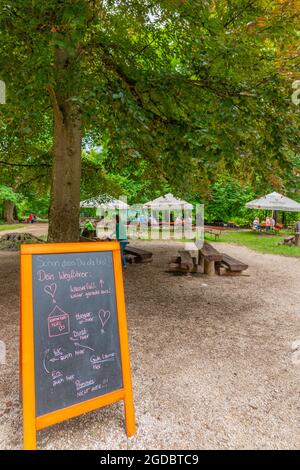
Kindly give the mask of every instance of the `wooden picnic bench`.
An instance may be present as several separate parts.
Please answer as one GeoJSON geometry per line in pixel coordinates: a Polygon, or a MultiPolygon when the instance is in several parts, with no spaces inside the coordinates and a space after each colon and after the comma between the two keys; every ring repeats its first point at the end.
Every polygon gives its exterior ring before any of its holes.
{"type": "Polygon", "coordinates": [[[223,270],[225,274],[241,274],[244,270],[248,269],[248,265],[224,253],[222,253],[222,257],[221,261],[216,263],[216,269],[219,275],[221,275],[223,270]]]}
{"type": "Polygon", "coordinates": [[[220,228],[216,228],[207,226],[206,228],[204,225],[204,232],[214,236],[215,237],[215,241],[219,238],[222,232],[222,229],[220,228]]]}
{"type": "Polygon", "coordinates": [[[284,246],[285,245],[290,245],[290,247],[293,243],[294,245],[295,239],[295,235],[289,235],[291,236],[286,236],[283,241],[284,246]]]}
{"type": "Polygon", "coordinates": [[[296,246],[300,246],[300,232],[295,232],[295,234],[294,235],[286,236],[283,241],[283,245],[287,245],[290,246],[294,245],[296,246]]]}
{"type": "Polygon", "coordinates": [[[125,255],[130,255],[134,257],[134,261],[137,263],[142,263],[151,262],[152,260],[152,256],[153,256],[152,252],[131,246],[132,245],[127,245],[124,250],[125,255]]]}
{"type": "Polygon", "coordinates": [[[183,250],[179,251],[179,256],[172,256],[171,261],[168,272],[177,272],[188,273],[203,272],[206,274],[211,275],[215,273],[215,261],[221,261],[223,255],[217,251],[213,246],[206,242],[205,241],[203,245],[200,249],[189,251],[191,250],[183,250]]]}
{"type": "Polygon", "coordinates": [[[248,265],[224,253],[221,253],[210,244],[208,242],[204,242],[203,246],[196,250],[183,250],[179,251],[179,255],[171,257],[171,261],[168,272],[191,273],[201,272],[210,276],[215,274],[216,271],[219,275],[223,273],[235,275],[241,273],[248,268],[248,265]]]}

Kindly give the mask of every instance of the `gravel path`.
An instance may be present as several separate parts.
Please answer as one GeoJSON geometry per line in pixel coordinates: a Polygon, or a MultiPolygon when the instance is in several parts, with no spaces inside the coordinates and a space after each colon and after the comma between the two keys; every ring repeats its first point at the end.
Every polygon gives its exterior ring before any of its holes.
{"type": "Polygon", "coordinates": [[[46,235],[48,231],[48,224],[46,223],[36,223],[34,224],[20,224],[20,227],[13,230],[6,230],[0,231],[0,237],[7,234],[12,233],[31,233],[36,236],[46,235]]]}
{"type": "MultiPolygon", "coordinates": [[[[260,254],[238,246],[218,244],[219,248],[249,264],[248,276],[234,277],[174,276],[165,272],[170,255],[175,254],[182,244],[158,242],[134,243],[153,250],[154,257],[153,264],[129,265],[125,274],[126,297],[137,426],[137,435],[127,440],[124,430],[123,407],[120,403],[38,432],[38,447],[46,449],[205,449],[247,449],[252,448],[275,449],[294,449],[300,447],[299,419],[300,345],[300,299],[299,295],[300,259],[260,254]]],[[[17,253],[1,252],[0,257],[1,282],[0,287],[1,308],[0,323],[0,339],[7,344],[7,365],[0,365],[0,449],[22,448],[22,423],[18,392],[18,362],[19,258],[17,253]]]]}

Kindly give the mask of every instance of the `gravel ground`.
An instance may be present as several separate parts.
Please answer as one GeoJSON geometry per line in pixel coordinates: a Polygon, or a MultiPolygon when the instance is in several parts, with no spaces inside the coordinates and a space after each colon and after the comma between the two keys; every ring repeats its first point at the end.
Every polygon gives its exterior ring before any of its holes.
{"type": "MultiPolygon", "coordinates": [[[[218,243],[219,248],[249,264],[248,276],[234,277],[174,276],[165,272],[170,256],[177,253],[181,243],[158,242],[136,243],[154,251],[153,264],[129,265],[125,274],[126,299],[137,427],[137,435],[128,440],[124,430],[123,405],[119,403],[38,432],[38,448],[45,449],[246,449],[252,448],[271,449],[294,449],[300,447],[299,417],[300,347],[300,302],[299,293],[300,259],[255,253],[246,248],[218,243]]],[[[19,257],[17,253],[1,252],[0,257],[0,295],[1,301],[0,338],[7,346],[7,365],[0,365],[0,449],[18,449],[22,447],[22,423],[18,387],[19,277],[19,257]]]]}
{"type": "Polygon", "coordinates": [[[37,223],[33,224],[20,224],[20,227],[17,228],[13,230],[6,230],[0,231],[0,237],[7,234],[14,233],[31,233],[36,236],[39,237],[39,236],[47,234],[48,228],[48,224],[44,223],[37,223]]]}

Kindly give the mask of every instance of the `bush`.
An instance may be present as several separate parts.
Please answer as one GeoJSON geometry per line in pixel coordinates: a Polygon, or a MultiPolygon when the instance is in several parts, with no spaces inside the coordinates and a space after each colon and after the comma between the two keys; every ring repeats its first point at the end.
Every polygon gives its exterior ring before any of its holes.
{"type": "Polygon", "coordinates": [[[251,186],[248,185],[244,186],[238,181],[229,177],[227,178],[222,178],[215,182],[211,187],[211,198],[207,204],[205,204],[205,222],[212,223],[216,221],[221,221],[225,223],[232,222],[238,225],[250,225],[257,213],[261,215],[261,211],[256,211],[246,208],[245,204],[255,198],[256,196],[251,186]]]}

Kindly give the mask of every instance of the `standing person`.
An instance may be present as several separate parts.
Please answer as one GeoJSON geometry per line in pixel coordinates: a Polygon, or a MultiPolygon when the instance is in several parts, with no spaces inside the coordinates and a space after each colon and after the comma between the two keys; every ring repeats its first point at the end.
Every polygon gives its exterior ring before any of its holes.
{"type": "Polygon", "coordinates": [[[34,221],[33,215],[31,212],[28,218],[28,222],[30,223],[33,223],[34,221]]]}
{"type": "Polygon", "coordinates": [[[300,246],[300,221],[299,219],[296,223],[295,228],[295,246],[300,246]]]}
{"type": "Polygon", "coordinates": [[[126,228],[124,223],[120,217],[119,214],[116,214],[116,226],[115,230],[116,238],[120,243],[121,252],[121,256],[123,268],[126,268],[126,261],[124,252],[125,248],[128,243],[127,234],[126,228]]]}
{"type": "Polygon", "coordinates": [[[273,216],[274,215],[272,215],[269,220],[270,220],[270,228],[271,230],[275,230],[275,220],[273,216]]]}

